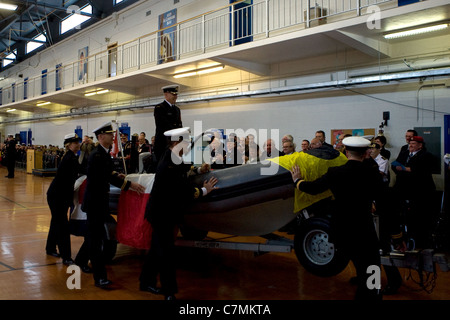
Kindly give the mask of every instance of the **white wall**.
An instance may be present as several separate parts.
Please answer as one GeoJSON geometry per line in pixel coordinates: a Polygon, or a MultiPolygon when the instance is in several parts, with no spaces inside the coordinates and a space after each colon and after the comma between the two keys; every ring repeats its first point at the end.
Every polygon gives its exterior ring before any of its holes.
{"type": "MultiPolygon", "coordinates": [[[[286,97],[269,98],[265,97],[236,99],[190,104],[181,104],[183,125],[191,127],[193,132],[195,121],[202,121],[202,129],[215,128],[234,130],[241,129],[245,131],[255,128],[257,135],[263,128],[269,136],[271,129],[279,129],[278,144],[284,134],[292,134],[299,148],[302,139],[311,139],[317,130],[324,130],[327,136],[327,142],[331,141],[331,129],[343,129],[374,128],[378,133],[378,127],[383,120],[382,116],[384,111],[390,111],[388,126],[384,128],[388,143],[387,147],[392,153],[393,161],[404,143],[405,130],[415,127],[444,127],[443,115],[450,104],[450,89],[434,89],[434,99],[431,91],[427,91],[421,96],[420,103],[419,121],[417,121],[417,91],[404,91],[362,95],[343,90],[330,93],[297,95],[286,97]],[[432,109],[434,100],[435,112],[427,111],[432,109]]],[[[128,122],[132,133],[146,132],[148,137],[154,135],[155,126],[152,108],[138,111],[126,111],[106,113],[95,115],[39,122],[19,124],[5,127],[5,132],[16,132],[25,131],[32,128],[35,145],[46,144],[62,145],[64,135],[74,131],[77,126],[81,126],[84,134],[92,134],[93,129],[108,121],[128,122]]],[[[443,175],[436,175],[435,180],[438,187],[443,189],[443,175]]],[[[264,141],[262,136],[258,141],[261,147],[264,141]]],[[[363,89],[351,88],[355,91],[363,91],[363,89]]]]}

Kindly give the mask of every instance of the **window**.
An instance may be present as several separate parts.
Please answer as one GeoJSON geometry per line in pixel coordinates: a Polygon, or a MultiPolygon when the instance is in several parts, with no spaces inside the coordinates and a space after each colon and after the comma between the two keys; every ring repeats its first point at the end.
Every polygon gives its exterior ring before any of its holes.
{"type": "Polygon", "coordinates": [[[9,54],[3,59],[2,63],[2,67],[4,67],[12,63],[13,63],[16,58],[17,52],[17,50],[15,50],[9,54]]]}
{"type": "Polygon", "coordinates": [[[124,1],[125,0],[114,0],[114,5],[116,5],[124,1]]]}
{"type": "MultiPolygon", "coordinates": [[[[26,52],[27,54],[31,52],[44,45],[44,43],[30,41],[26,43],[26,52]]],[[[42,41],[46,42],[46,36],[43,34],[41,34],[33,38],[33,40],[42,41]]]]}
{"type": "MultiPolygon", "coordinates": [[[[78,13],[73,13],[63,20],[61,21],[60,28],[60,34],[62,34],[74,28],[79,29],[81,24],[82,23],[90,19],[90,17],[88,16],[82,15],[78,13]]],[[[88,5],[80,9],[81,12],[89,14],[92,14],[92,5],[88,5]]]]}

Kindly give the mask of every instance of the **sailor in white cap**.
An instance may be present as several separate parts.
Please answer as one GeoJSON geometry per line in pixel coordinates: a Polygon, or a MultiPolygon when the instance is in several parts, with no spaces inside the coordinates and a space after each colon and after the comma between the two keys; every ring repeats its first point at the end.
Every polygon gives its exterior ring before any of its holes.
{"type": "Polygon", "coordinates": [[[178,95],[179,85],[172,84],[161,88],[164,94],[164,101],[159,104],[155,106],[154,110],[155,124],[156,128],[155,131],[155,141],[154,150],[157,162],[160,159],[168,145],[167,140],[163,133],[169,130],[182,127],[181,112],[179,107],[175,106],[178,95]]]}
{"type": "MultiPolygon", "coordinates": [[[[182,222],[185,209],[193,200],[205,196],[215,189],[218,181],[215,177],[205,180],[202,186],[192,186],[189,182],[187,174],[192,165],[185,163],[180,163],[181,157],[189,145],[189,128],[181,128],[164,132],[170,139],[169,145],[158,164],[151,196],[147,205],[145,217],[152,225],[152,234],[151,247],[149,251],[140,276],[140,290],[165,295],[166,300],[173,300],[178,290],[176,278],[176,268],[174,258],[174,231],[176,226],[182,222]],[[158,274],[160,276],[161,288],[156,287],[158,274]]],[[[209,166],[203,166],[199,173],[204,173],[209,170],[209,166]]]]}
{"type": "Polygon", "coordinates": [[[299,191],[311,194],[318,194],[330,189],[335,199],[333,207],[337,210],[332,215],[333,232],[331,240],[335,247],[336,253],[345,253],[353,262],[357,272],[357,287],[355,299],[381,299],[380,288],[373,289],[367,286],[368,277],[373,274],[367,272],[369,266],[380,266],[379,243],[374,225],[371,211],[373,201],[378,198],[378,194],[382,187],[381,175],[377,171],[363,163],[367,149],[370,145],[370,141],[361,137],[349,137],[342,140],[346,150],[348,161],[342,166],[329,168],[326,174],[314,181],[308,181],[304,180],[297,165],[292,168],[291,172],[295,187],[299,191]]]}
{"type": "Polygon", "coordinates": [[[78,161],[77,154],[80,149],[80,137],[75,133],[65,134],[64,141],[65,153],[58,167],[55,177],[49,187],[47,193],[47,200],[52,216],[46,244],[46,253],[49,255],[62,258],[63,264],[68,265],[74,264],[71,255],[71,248],[69,224],[67,213],[69,209],[73,204],[73,195],[74,185],[79,175],[81,167],[78,161]],[[57,251],[58,247],[59,253],[57,251]]]}
{"type": "Polygon", "coordinates": [[[108,287],[111,283],[107,278],[107,274],[102,251],[102,244],[105,237],[105,229],[104,224],[110,216],[109,209],[109,192],[111,184],[123,190],[130,189],[142,194],[146,189],[141,185],[127,180],[124,175],[113,170],[113,163],[110,154],[110,149],[113,143],[114,136],[113,134],[114,130],[110,122],[93,130],[99,143],[93,150],[89,156],[87,170],[87,184],[83,201],[82,210],[87,213],[89,245],[89,255],[93,269],[93,273],[95,285],[102,288],[108,287]]]}

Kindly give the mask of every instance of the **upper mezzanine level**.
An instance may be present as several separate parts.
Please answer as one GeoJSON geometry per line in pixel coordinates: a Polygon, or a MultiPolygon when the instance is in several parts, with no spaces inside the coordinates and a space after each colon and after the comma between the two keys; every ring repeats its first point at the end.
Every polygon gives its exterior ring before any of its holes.
{"type": "MultiPolygon", "coordinates": [[[[321,85],[332,85],[338,79],[345,85],[363,81],[348,78],[348,68],[375,65],[380,70],[380,61],[397,60],[401,57],[430,57],[436,67],[436,56],[440,57],[438,67],[450,66],[441,46],[432,46],[426,51],[404,49],[411,45],[417,47],[414,43],[391,43],[382,37],[388,31],[447,21],[450,17],[450,5],[441,0],[430,0],[401,7],[396,0],[257,0],[252,1],[239,1],[167,26],[163,25],[156,30],[129,41],[104,48],[72,62],[54,68],[34,69],[34,75],[23,78],[12,76],[1,89],[1,101],[0,114],[6,123],[37,120],[47,118],[150,106],[160,101],[160,87],[168,83],[177,83],[184,87],[179,102],[188,102],[200,99],[210,99],[281,90],[290,90],[289,80],[299,76],[330,72],[334,73],[318,80],[321,85]],[[212,65],[222,70],[213,74],[206,74],[212,65]],[[176,77],[185,73],[191,73],[186,77],[176,77]],[[17,109],[13,112],[5,112],[9,109],[17,109]]],[[[165,11],[167,20],[174,11],[165,11]]],[[[112,15],[111,20],[119,18],[112,15]]]]}

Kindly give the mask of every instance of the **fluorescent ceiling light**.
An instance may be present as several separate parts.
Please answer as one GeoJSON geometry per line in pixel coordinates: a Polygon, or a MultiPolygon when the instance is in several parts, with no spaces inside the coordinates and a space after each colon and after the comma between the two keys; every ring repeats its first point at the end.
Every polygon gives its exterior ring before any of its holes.
{"type": "Polygon", "coordinates": [[[225,67],[222,65],[220,66],[214,67],[201,70],[197,71],[197,74],[205,74],[214,72],[222,70],[225,67]]]}
{"type": "Polygon", "coordinates": [[[438,24],[440,25],[436,25],[427,27],[413,29],[399,32],[392,33],[384,35],[384,38],[388,39],[392,39],[409,36],[426,33],[429,32],[437,31],[445,29],[448,27],[448,24],[438,24]]]}
{"type": "Polygon", "coordinates": [[[15,11],[16,10],[18,6],[16,5],[8,4],[0,2],[0,9],[15,11]]]}
{"type": "Polygon", "coordinates": [[[99,89],[99,90],[86,93],[85,92],[85,96],[91,96],[99,94],[103,94],[109,92],[109,89],[99,89]]]}
{"type": "Polygon", "coordinates": [[[38,103],[37,105],[38,107],[51,104],[51,102],[41,102],[43,103],[38,103]]]}
{"type": "Polygon", "coordinates": [[[216,66],[194,70],[177,74],[176,74],[172,77],[176,78],[180,78],[209,73],[219,71],[223,69],[224,69],[224,65],[218,65],[220,66],[216,66]]]}
{"type": "Polygon", "coordinates": [[[172,77],[176,78],[182,78],[196,75],[198,73],[196,72],[187,72],[183,73],[177,74],[172,77]]]}
{"type": "Polygon", "coordinates": [[[16,109],[9,109],[5,112],[11,112],[16,111],[16,109]]]}

